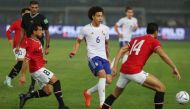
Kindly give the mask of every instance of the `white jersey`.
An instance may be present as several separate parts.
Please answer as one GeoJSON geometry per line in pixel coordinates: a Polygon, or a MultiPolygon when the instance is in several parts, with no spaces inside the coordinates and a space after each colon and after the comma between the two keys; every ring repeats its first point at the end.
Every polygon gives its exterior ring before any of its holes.
{"type": "Polygon", "coordinates": [[[102,24],[101,23],[99,27],[95,27],[91,24],[87,24],[89,25],[84,26],[81,30],[79,34],[78,38],[82,40],[83,39],[85,39],[87,46],[88,58],[92,58],[96,56],[98,56],[104,59],[107,59],[105,45],[105,41],[108,40],[109,40],[109,28],[106,26],[102,24]]]}
{"type": "Polygon", "coordinates": [[[123,37],[118,39],[120,40],[118,41],[128,41],[128,43],[131,39],[132,35],[132,32],[136,29],[133,27],[138,26],[137,19],[133,17],[130,19],[128,17],[124,17],[122,18],[116,23],[117,25],[122,27],[122,31],[121,29],[122,32],[121,32],[123,35],[123,37]]]}

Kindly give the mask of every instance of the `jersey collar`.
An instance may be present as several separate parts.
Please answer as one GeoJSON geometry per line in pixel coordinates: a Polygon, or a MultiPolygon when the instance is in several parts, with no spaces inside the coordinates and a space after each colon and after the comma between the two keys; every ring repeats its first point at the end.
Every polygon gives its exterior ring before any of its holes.
{"type": "Polygon", "coordinates": [[[35,15],[30,14],[30,15],[33,19],[35,17],[40,13],[36,13],[35,15]]]}

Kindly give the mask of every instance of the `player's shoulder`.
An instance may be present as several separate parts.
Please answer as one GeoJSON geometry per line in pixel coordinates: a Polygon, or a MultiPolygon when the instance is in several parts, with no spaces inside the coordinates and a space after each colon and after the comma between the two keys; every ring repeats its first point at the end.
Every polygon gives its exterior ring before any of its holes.
{"type": "Polygon", "coordinates": [[[38,12],[38,17],[42,18],[46,18],[43,14],[39,13],[38,12]]]}
{"type": "Polygon", "coordinates": [[[137,20],[137,18],[133,17],[132,16],[132,20],[137,20]]]}
{"type": "Polygon", "coordinates": [[[109,30],[109,27],[108,26],[104,24],[100,24],[100,27],[104,29],[109,30]]]}
{"type": "Polygon", "coordinates": [[[124,21],[127,20],[127,17],[122,17],[118,20],[120,21],[124,21]]]}
{"type": "Polygon", "coordinates": [[[89,30],[91,28],[91,24],[88,24],[84,25],[81,29],[81,31],[89,30]]]}

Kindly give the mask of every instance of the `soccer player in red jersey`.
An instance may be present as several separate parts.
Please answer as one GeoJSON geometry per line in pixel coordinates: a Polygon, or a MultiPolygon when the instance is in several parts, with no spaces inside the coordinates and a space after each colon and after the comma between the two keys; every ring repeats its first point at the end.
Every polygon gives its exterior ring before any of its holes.
{"type": "MultiPolygon", "coordinates": [[[[15,53],[16,46],[18,43],[18,42],[20,35],[21,29],[21,25],[22,19],[18,19],[14,21],[10,26],[6,32],[6,36],[10,45],[12,46],[14,54],[16,58],[17,62],[12,69],[8,75],[7,77],[6,75],[6,81],[5,79],[4,84],[10,87],[14,87],[11,84],[11,80],[18,75],[19,71],[20,72],[23,60],[26,53],[25,49],[24,48],[24,44],[22,43],[20,48],[19,51],[20,52],[15,53]],[[12,40],[11,34],[12,32],[16,32],[14,34],[14,40],[12,40]]],[[[21,13],[22,17],[25,13],[29,13],[30,11],[30,9],[28,8],[23,8],[21,11],[21,13]]]]}
{"type": "Polygon", "coordinates": [[[129,51],[129,56],[127,60],[124,64],[122,64],[120,71],[120,76],[115,89],[111,95],[107,97],[102,108],[103,109],[111,109],[111,106],[113,103],[121,94],[130,81],[133,81],[145,87],[153,90],[156,92],[154,97],[155,109],[162,109],[164,100],[164,94],[166,89],[164,84],[161,81],[151,74],[147,73],[148,72],[143,71],[143,67],[150,56],[154,53],[158,54],[164,62],[168,64],[171,68],[173,73],[177,78],[179,81],[181,78],[180,74],[176,66],[173,62],[168,56],[162,48],[160,42],[156,39],[158,34],[158,25],[155,23],[149,23],[147,27],[147,35],[146,35],[132,39],[129,44],[121,48],[117,54],[115,60],[114,66],[112,70],[113,70],[113,75],[116,75],[117,69],[117,67],[119,60],[122,56],[124,54],[128,51],[129,51]]]}
{"type": "Polygon", "coordinates": [[[29,66],[29,70],[31,75],[37,82],[40,86],[41,89],[36,91],[25,93],[27,94],[20,94],[20,103],[19,108],[22,109],[23,109],[25,103],[28,99],[35,98],[39,98],[48,96],[52,93],[51,89],[53,86],[53,91],[59,104],[59,105],[58,109],[69,109],[64,103],[62,97],[61,85],[59,80],[57,78],[54,73],[53,73],[49,70],[45,68],[45,61],[43,57],[43,48],[41,43],[39,39],[42,35],[43,33],[42,26],[38,24],[33,24],[31,27],[32,34],[31,37],[27,38],[26,41],[25,47],[26,51],[26,55],[24,59],[21,71],[21,76],[19,80],[19,82],[22,86],[26,81],[26,76],[25,78],[27,67],[28,64],[29,66]]]}

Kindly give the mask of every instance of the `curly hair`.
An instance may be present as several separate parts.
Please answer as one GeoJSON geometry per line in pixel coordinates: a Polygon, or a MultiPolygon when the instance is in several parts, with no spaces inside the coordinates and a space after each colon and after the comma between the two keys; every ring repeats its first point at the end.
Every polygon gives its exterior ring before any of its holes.
{"type": "Polygon", "coordinates": [[[90,8],[88,12],[88,16],[90,20],[94,20],[92,18],[93,15],[94,17],[97,12],[102,12],[104,15],[104,9],[102,7],[98,6],[94,6],[90,8]]]}

